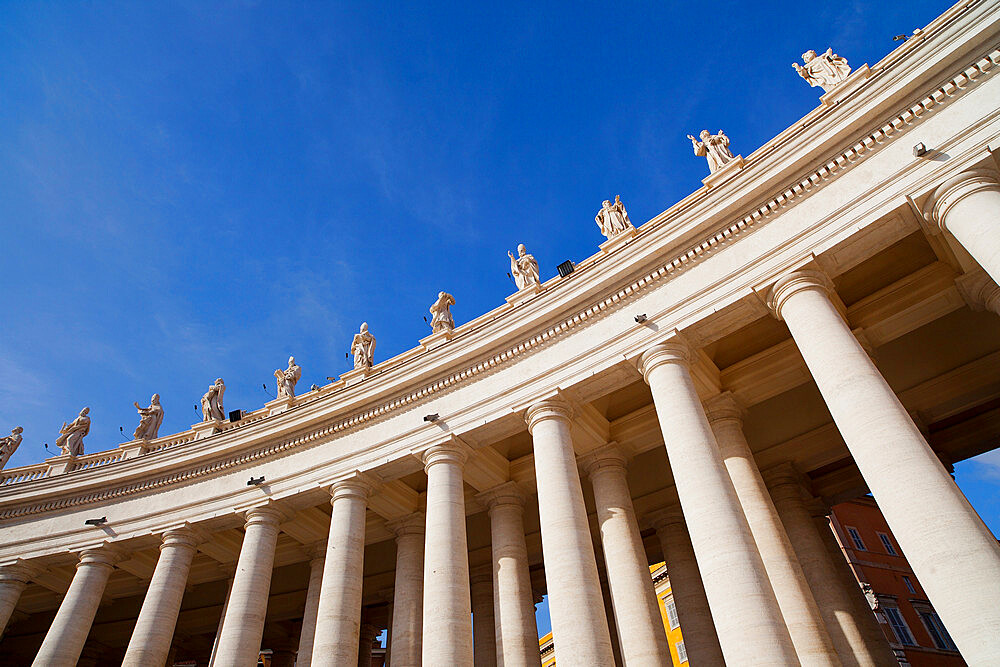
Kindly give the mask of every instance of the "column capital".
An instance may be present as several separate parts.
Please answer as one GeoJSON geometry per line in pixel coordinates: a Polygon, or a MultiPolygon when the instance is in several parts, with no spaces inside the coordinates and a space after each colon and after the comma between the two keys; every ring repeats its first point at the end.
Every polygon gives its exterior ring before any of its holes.
{"type": "Polygon", "coordinates": [[[421,512],[416,512],[409,515],[386,522],[386,528],[393,533],[397,541],[402,537],[410,535],[424,535],[425,531],[425,515],[421,512]]]}
{"type": "Polygon", "coordinates": [[[1000,191],[1000,176],[993,168],[975,168],[960,173],[948,179],[934,190],[924,205],[922,212],[926,220],[933,222],[943,231],[947,231],[947,215],[951,208],[966,197],[980,191],[989,190],[1000,191]]]}
{"type": "Polygon", "coordinates": [[[19,559],[15,562],[0,566],[0,582],[14,582],[28,583],[42,571],[42,568],[22,559],[19,559]]]}
{"type": "Polygon", "coordinates": [[[627,458],[616,444],[612,443],[593,451],[589,452],[581,458],[580,463],[588,476],[592,477],[603,472],[611,472],[624,476],[627,471],[627,458]]]}
{"type": "Polygon", "coordinates": [[[268,504],[247,508],[242,512],[245,519],[245,529],[253,525],[273,525],[276,527],[288,518],[285,513],[281,511],[271,503],[268,504]]]}
{"type": "Polygon", "coordinates": [[[523,509],[526,499],[525,495],[516,482],[509,481],[481,493],[477,494],[476,499],[481,503],[487,506],[489,513],[492,514],[496,508],[507,506],[512,506],[518,508],[519,510],[523,509]]]}
{"type": "Polygon", "coordinates": [[[331,496],[331,504],[340,498],[351,497],[366,501],[380,487],[381,481],[377,476],[357,471],[349,476],[338,480],[332,483],[329,489],[331,496]]]}
{"type": "Polygon", "coordinates": [[[832,298],[835,293],[832,282],[826,274],[820,271],[809,269],[805,269],[792,272],[777,280],[767,293],[766,305],[778,320],[782,320],[781,310],[789,297],[799,292],[807,290],[815,290],[824,293],[828,298],[832,298]]]}
{"type": "Polygon", "coordinates": [[[812,497],[806,504],[811,516],[815,518],[822,518],[825,520],[829,521],[831,513],[831,505],[819,497],[812,497]]]}
{"type": "Polygon", "coordinates": [[[955,279],[956,286],[963,298],[972,310],[977,311],[988,310],[995,313],[1000,314],[1000,287],[983,269],[965,273],[955,279]]]}
{"type": "Polygon", "coordinates": [[[673,363],[689,367],[695,353],[688,344],[679,337],[675,336],[651,347],[640,356],[638,367],[648,385],[649,372],[662,364],[673,363]]]}
{"type": "Polygon", "coordinates": [[[199,543],[205,540],[187,525],[168,529],[162,533],[160,548],[161,551],[168,547],[175,548],[187,548],[193,551],[199,543]]]}
{"type": "Polygon", "coordinates": [[[667,526],[678,524],[684,524],[684,517],[681,508],[677,505],[646,513],[645,516],[646,521],[658,532],[667,526]]]}
{"type": "Polygon", "coordinates": [[[703,402],[707,418],[712,423],[730,420],[735,421],[740,425],[742,425],[744,410],[735,397],[731,392],[727,391],[710,398],[703,402]]]}
{"type": "Polygon", "coordinates": [[[473,450],[466,444],[457,438],[453,437],[447,441],[433,445],[424,450],[420,453],[426,472],[433,465],[441,463],[450,463],[463,468],[473,450]]]}
{"type": "Polygon", "coordinates": [[[805,485],[803,476],[794,466],[791,462],[785,462],[761,471],[761,475],[766,485],[773,495],[784,497],[794,495],[804,498],[805,485]]]}
{"type": "Polygon", "coordinates": [[[535,426],[542,421],[549,419],[554,419],[567,422],[573,417],[573,409],[570,403],[561,397],[554,398],[544,399],[533,404],[526,410],[525,419],[530,433],[535,426]]]}
{"type": "Polygon", "coordinates": [[[110,545],[83,549],[79,554],[79,560],[76,566],[78,568],[85,565],[90,566],[100,566],[109,568],[113,568],[115,564],[125,559],[126,555],[120,548],[110,545]]]}

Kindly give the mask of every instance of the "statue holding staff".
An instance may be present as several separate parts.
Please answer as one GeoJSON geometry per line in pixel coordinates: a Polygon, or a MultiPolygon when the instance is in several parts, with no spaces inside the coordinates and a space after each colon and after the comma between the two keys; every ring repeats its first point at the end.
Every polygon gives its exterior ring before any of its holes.
{"type": "Polygon", "coordinates": [[[274,375],[276,379],[277,387],[277,397],[283,397],[294,398],[295,394],[295,386],[301,375],[301,367],[295,364],[294,356],[290,356],[288,360],[288,368],[284,370],[279,369],[275,370],[274,375]]]}
{"type": "Polygon", "coordinates": [[[55,443],[60,449],[63,455],[81,456],[84,452],[84,446],[83,439],[89,432],[90,425],[91,421],[88,415],[89,411],[89,407],[85,407],[80,412],[78,417],[68,424],[64,422],[62,427],[59,432],[60,434],[55,443]]]}
{"type": "Polygon", "coordinates": [[[140,416],[140,423],[136,428],[133,435],[134,439],[139,440],[150,440],[158,437],[158,431],[163,419],[163,410],[160,404],[160,399],[159,394],[152,394],[151,401],[149,408],[143,408],[136,402],[133,403],[140,416]]]}
{"type": "Polygon", "coordinates": [[[825,92],[829,92],[847,78],[852,70],[846,59],[832,52],[832,47],[819,56],[814,50],[809,50],[802,55],[804,65],[792,63],[793,67],[799,74],[811,87],[820,86],[825,92]]]}
{"type": "Polygon", "coordinates": [[[515,283],[520,291],[533,285],[540,285],[539,269],[538,264],[533,255],[527,253],[524,243],[517,246],[518,256],[516,257],[508,251],[508,255],[510,259],[510,271],[515,283]]]}

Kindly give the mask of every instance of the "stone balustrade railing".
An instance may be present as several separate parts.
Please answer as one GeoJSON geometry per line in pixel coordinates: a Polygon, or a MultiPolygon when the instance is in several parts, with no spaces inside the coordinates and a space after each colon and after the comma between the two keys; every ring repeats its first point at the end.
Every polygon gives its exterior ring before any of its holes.
{"type": "Polygon", "coordinates": [[[0,486],[3,486],[40,479],[48,476],[50,465],[46,462],[14,468],[4,471],[0,471],[0,486]]]}

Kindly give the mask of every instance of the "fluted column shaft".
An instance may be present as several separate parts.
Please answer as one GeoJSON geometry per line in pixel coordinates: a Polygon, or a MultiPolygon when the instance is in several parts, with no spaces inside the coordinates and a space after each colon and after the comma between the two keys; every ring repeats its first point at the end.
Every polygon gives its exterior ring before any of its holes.
{"type": "Polygon", "coordinates": [[[162,537],[159,557],[122,663],[123,667],[159,667],[165,664],[170,651],[177,620],[197,542],[193,531],[188,528],[178,528],[165,531],[162,537]]]}
{"type": "Polygon", "coordinates": [[[245,533],[223,622],[221,634],[215,657],[215,665],[250,665],[259,654],[264,625],[276,544],[282,514],[272,507],[258,507],[246,511],[245,533]]]}
{"type": "Polygon", "coordinates": [[[758,551],[688,369],[689,349],[678,341],[671,341],[652,348],[643,354],[640,363],[644,378],[650,387],[680,502],[696,556],[723,653],[727,663],[737,665],[762,664],[799,664],[794,649],[758,551]]]}
{"type": "Polygon", "coordinates": [[[389,647],[390,663],[392,667],[417,667],[421,664],[422,642],[423,577],[425,520],[423,513],[417,513],[391,523],[387,526],[395,533],[397,551],[389,647]]]}
{"type": "Polygon", "coordinates": [[[116,555],[105,549],[90,549],[82,552],[73,579],[53,620],[33,663],[33,667],[74,667],[80,658],[108,580],[117,560],[116,555]]]}
{"type": "Polygon", "coordinates": [[[836,576],[835,566],[822,542],[806,505],[800,485],[791,467],[786,465],[765,472],[776,508],[798,557],[822,613],[831,637],[845,666],[892,667],[896,662],[884,641],[880,645],[868,643],[863,626],[866,620],[875,621],[869,610],[870,620],[861,614],[850,598],[850,592],[836,576]]]}
{"type": "Polygon", "coordinates": [[[586,457],[585,466],[593,487],[605,564],[624,665],[664,665],[670,663],[670,654],[645,551],[642,542],[626,477],[626,458],[614,448],[607,447],[586,457]]]}
{"type": "Polygon", "coordinates": [[[311,659],[311,664],[316,667],[340,667],[358,664],[360,633],[363,573],[367,501],[375,486],[374,481],[361,473],[338,482],[331,486],[332,512],[311,659]]]}
{"type": "Polygon", "coordinates": [[[683,633],[685,646],[691,665],[724,665],[724,660],[694,551],[680,509],[660,511],[649,516],[661,545],[670,581],[672,596],[683,633]]]}
{"type": "Polygon", "coordinates": [[[831,301],[829,280],[822,274],[808,271],[794,273],[776,282],[768,301],[777,316],[785,321],[856,464],[918,578],[966,660],[973,664],[1000,664],[1000,604],[1000,546],[936,456],[884,378],[880,374],[831,301]]]}
{"type": "Polygon", "coordinates": [[[531,407],[526,414],[529,430],[532,436],[543,553],[556,661],[561,667],[601,665],[613,665],[613,654],[596,561],[570,429],[571,410],[565,402],[558,400],[546,400],[531,407]]]}
{"type": "Polygon", "coordinates": [[[707,414],[718,443],[723,460],[741,504],[799,659],[803,666],[835,666],[841,664],[825,626],[824,620],[773,503],[742,430],[742,411],[728,392],[706,402],[707,414]]]}
{"type": "Polygon", "coordinates": [[[991,169],[974,169],[962,173],[948,180],[933,193],[924,208],[925,215],[954,236],[996,282],[1000,283],[1000,183],[997,172],[991,169]]]}
{"type": "Polygon", "coordinates": [[[471,607],[463,475],[463,467],[468,456],[466,448],[457,443],[445,443],[430,448],[423,454],[427,477],[426,522],[424,577],[422,663],[428,667],[439,665],[471,665],[473,661],[473,640],[470,613],[471,607]]]}
{"type": "Polygon", "coordinates": [[[512,481],[479,495],[479,499],[488,507],[491,524],[494,606],[497,664],[503,667],[539,667],[540,655],[523,520],[524,496],[512,481]]]}
{"type": "Polygon", "coordinates": [[[295,656],[295,663],[297,667],[309,667],[312,663],[312,655],[325,560],[325,544],[318,549],[313,547],[313,558],[309,561],[310,571],[297,652],[295,656]]]}
{"type": "Polygon", "coordinates": [[[27,584],[36,573],[35,568],[22,561],[1,567],[0,568],[0,636],[2,636],[20,596],[27,584]]]}
{"type": "Polygon", "coordinates": [[[494,599],[492,567],[478,568],[472,572],[470,580],[470,588],[473,622],[474,648],[474,664],[478,667],[494,667],[498,664],[497,655],[497,637],[494,610],[494,599]]]}

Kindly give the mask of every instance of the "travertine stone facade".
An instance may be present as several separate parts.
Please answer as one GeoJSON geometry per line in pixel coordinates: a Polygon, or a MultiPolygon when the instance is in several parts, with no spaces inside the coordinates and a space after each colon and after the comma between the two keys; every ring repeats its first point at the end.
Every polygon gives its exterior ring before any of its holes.
{"type": "Polygon", "coordinates": [[[824,507],[871,492],[936,611],[968,664],[1000,664],[1000,548],[940,461],[957,462],[989,450],[1000,440],[1000,240],[1000,176],[991,148],[1000,144],[1000,5],[978,1],[955,5],[876,65],[860,67],[823,97],[826,101],[755,152],[729,160],[689,196],[638,227],[608,201],[602,230],[619,232],[601,244],[595,229],[595,254],[576,263],[571,276],[542,280],[528,251],[509,257],[519,290],[495,310],[455,327],[440,296],[435,333],[405,354],[375,362],[373,336],[364,327],[352,343],[357,368],[331,384],[297,393],[291,379],[281,399],[227,421],[221,380],[205,395],[203,421],[184,433],[161,435],[150,427],[118,448],[83,440],[87,417],[64,427],[68,452],[35,466],[0,471],[0,653],[14,665],[151,664],[171,660],[227,665],[253,664],[261,648],[272,651],[274,664],[353,665],[368,655],[373,634],[387,629],[389,665],[539,665],[533,609],[537,593],[547,593],[559,665],[664,664],[666,644],[644,567],[665,558],[691,664],[890,665],[893,659],[874,616],[831,543],[824,507]]]}

